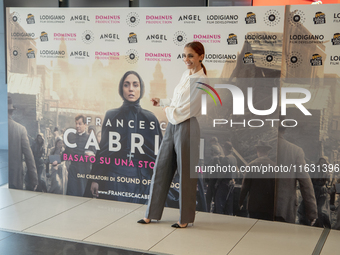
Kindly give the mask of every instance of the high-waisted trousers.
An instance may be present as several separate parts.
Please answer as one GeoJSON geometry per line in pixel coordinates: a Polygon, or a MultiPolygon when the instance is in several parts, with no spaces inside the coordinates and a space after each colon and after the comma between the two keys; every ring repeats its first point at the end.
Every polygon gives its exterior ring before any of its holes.
{"type": "Polygon", "coordinates": [[[180,216],[179,221],[181,224],[194,222],[196,205],[196,199],[197,177],[194,175],[195,171],[195,166],[198,165],[200,136],[200,131],[197,119],[194,117],[176,125],[168,123],[165,134],[163,139],[155,162],[154,171],[151,183],[149,200],[145,218],[160,220],[162,215],[168,192],[175,173],[177,168],[179,175],[179,197],[180,195],[179,202],[180,216]],[[192,174],[194,178],[190,178],[190,170],[192,174]]]}

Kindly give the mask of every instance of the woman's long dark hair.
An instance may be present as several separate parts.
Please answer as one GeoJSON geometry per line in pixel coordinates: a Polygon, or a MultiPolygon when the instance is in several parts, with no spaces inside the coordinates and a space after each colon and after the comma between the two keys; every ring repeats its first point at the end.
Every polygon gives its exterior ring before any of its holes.
{"type": "Polygon", "coordinates": [[[138,73],[134,71],[127,71],[123,76],[120,81],[119,84],[119,93],[123,100],[126,101],[126,100],[123,95],[123,86],[124,82],[128,75],[132,74],[136,76],[139,80],[140,84],[140,100],[143,96],[145,91],[144,84],[143,80],[142,79],[138,73]]]}
{"type": "MultiPolygon", "coordinates": [[[[190,42],[185,45],[185,47],[190,47],[192,49],[200,56],[203,54],[203,58],[204,58],[205,52],[203,44],[199,42],[195,41],[194,42],[190,42]]],[[[207,72],[205,67],[201,61],[201,65],[205,74],[207,75],[207,72]]]]}

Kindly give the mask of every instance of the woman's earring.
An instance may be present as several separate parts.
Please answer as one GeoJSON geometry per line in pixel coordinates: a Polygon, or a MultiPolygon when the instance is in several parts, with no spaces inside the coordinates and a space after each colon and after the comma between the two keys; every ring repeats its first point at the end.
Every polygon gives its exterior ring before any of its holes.
{"type": "Polygon", "coordinates": [[[199,62],[202,62],[202,60],[199,60],[199,62]]]}

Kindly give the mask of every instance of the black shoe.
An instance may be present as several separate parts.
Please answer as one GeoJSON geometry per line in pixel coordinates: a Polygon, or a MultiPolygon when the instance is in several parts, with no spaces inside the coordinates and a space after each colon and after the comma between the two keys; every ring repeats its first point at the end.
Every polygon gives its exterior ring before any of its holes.
{"type": "Polygon", "coordinates": [[[186,228],[188,226],[188,222],[184,227],[181,226],[177,223],[174,224],[170,226],[176,228],[186,228]]]}
{"type": "Polygon", "coordinates": [[[143,219],[140,220],[136,222],[139,223],[144,224],[148,224],[151,223],[151,219],[149,222],[147,222],[143,219]]]}

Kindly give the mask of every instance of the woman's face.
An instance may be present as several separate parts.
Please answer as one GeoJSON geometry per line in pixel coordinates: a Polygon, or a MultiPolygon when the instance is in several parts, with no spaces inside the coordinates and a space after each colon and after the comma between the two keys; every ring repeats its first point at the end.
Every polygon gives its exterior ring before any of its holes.
{"type": "Polygon", "coordinates": [[[133,74],[129,74],[124,81],[123,86],[123,94],[124,98],[130,102],[134,102],[138,100],[140,97],[140,82],[137,76],[133,74]]]}
{"type": "Polygon", "coordinates": [[[201,66],[201,61],[203,60],[204,56],[203,54],[199,56],[191,47],[185,47],[184,50],[183,56],[183,60],[188,69],[190,69],[195,70],[200,68],[201,66]]]}

